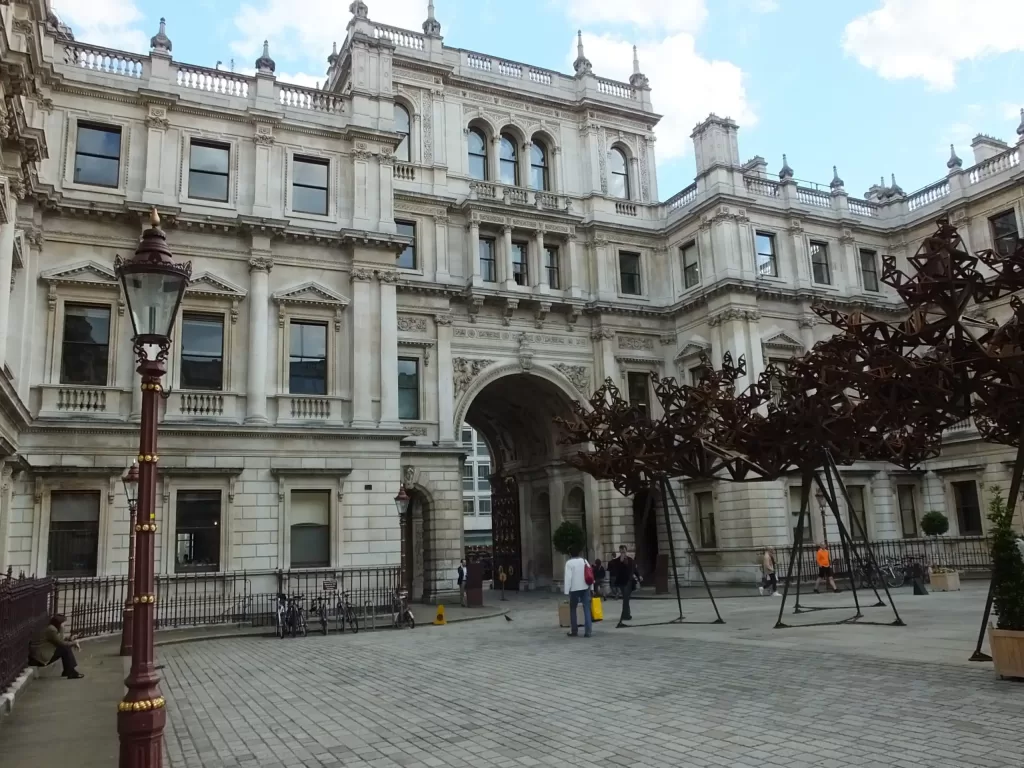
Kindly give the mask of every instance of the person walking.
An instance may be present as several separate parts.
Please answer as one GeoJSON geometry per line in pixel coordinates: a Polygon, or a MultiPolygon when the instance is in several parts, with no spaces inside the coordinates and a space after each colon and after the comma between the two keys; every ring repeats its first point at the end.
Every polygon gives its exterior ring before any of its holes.
{"type": "Polygon", "coordinates": [[[594,577],[593,593],[597,596],[604,597],[607,590],[605,581],[607,573],[607,570],[600,559],[595,559],[593,567],[594,577]]]}
{"type": "Polygon", "coordinates": [[[464,559],[460,561],[457,572],[457,583],[460,595],[460,602],[463,607],[468,607],[467,585],[468,581],[468,571],[464,559]]]}
{"type": "Polygon", "coordinates": [[[72,636],[65,639],[62,630],[62,626],[66,619],[63,614],[56,614],[51,619],[49,623],[40,635],[30,643],[29,652],[29,666],[46,667],[60,659],[62,663],[62,676],[69,679],[79,679],[85,676],[77,670],[77,663],[73,651],[80,648],[78,643],[72,636]]]}
{"type": "Polygon", "coordinates": [[[816,559],[819,569],[818,576],[815,583],[814,593],[819,593],[820,584],[824,581],[826,586],[830,588],[832,592],[837,593],[841,591],[837,587],[835,582],[831,565],[830,554],[828,549],[824,542],[819,544],[816,554],[816,559]]]}
{"type": "Polygon", "coordinates": [[[622,601],[622,609],[619,622],[615,628],[622,628],[626,626],[624,622],[632,620],[630,605],[630,595],[642,580],[638,573],[634,559],[629,556],[625,545],[620,545],[619,550],[619,555],[609,566],[613,574],[613,586],[621,593],[622,601]]]}
{"type": "Polygon", "coordinates": [[[569,596],[570,608],[570,630],[567,636],[574,637],[578,636],[578,624],[576,610],[577,604],[582,604],[584,615],[584,637],[591,637],[592,631],[591,597],[590,584],[587,580],[586,572],[589,566],[586,560],[580,556],[579,550],[575,550],[566,563],[564,573],[564,593],[569,596]]]}
{"type": "Polygon", "coordinates": [[[763,582],[759,589],[760,594],[764,595],[767,588],[769,595],[774,595],[781,596],[777,589],[777,584],[776,565],[774,548],[770,547],[766,547],[763,552],[762,559],[763,582]]]}

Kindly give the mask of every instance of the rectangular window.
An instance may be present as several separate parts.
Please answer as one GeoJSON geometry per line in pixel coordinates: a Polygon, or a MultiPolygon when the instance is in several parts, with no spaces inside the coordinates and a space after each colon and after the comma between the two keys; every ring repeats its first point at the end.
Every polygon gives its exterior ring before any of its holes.
{"type": "Polygon", "coordinates": [[[65,304],[61,367],[61,383],[66,384],[105,386],[108,380],[109,341],[110,329],[110,308],[105,306],[65,304]]]}
{"type": "Polygon", "coordinates": [[[463,504],[463,511],[465,516],[475,516],[475,507],[473,499],[464,499],[463,504]]]}
{"type": "Polygon", "coordinates": [[[290,517],[290,565],[294,568],[328,567],[330,563],[330,492],[315,490],[293,490],[291,494],[290,517]]]}
{"type": "Polygon", "coordinates": [[[621,293],[627,295],[641,295],[642,291],[640,261],[640,255],[636,253],[621,252],[619,255],[619,261],[621,293]]]}
{"type": "Polygon", "coordinates": [[[220,391],[223,387],[223,350],[224,328],[223,316],[184,313],[182,318],[181,341],[181,361],[180,388],[188,390],[197,390],[220,391]]]}
{"type": "Polygon", "coordinates": [[[463,429],[461,434],[462,436],[462,441],[463,445],[468,447],[473,443],[472,429],[463,429]]]}
{"type": "Polygon", "coordinates": [[[474,469],[475,465],[471,463],[466,463],[463,465],[462,486],[464,491],[471,491],[475,490],[475,480],[474,469]]]}
{"type": "Polygon", "coordinates": [[[292,211],[319,215],[328,215],[328,203],[329,173],[330,163],[326,160],[294,156],[293,162],[292,211]]]}
{"type": "MultiPolygon", "coordinates": [[[[773,400],[777,405],[781,399],[783,393],[782,384],[782,380],[777,376],[773,376],[771,380],[771,391],[773,400]]],[[[788,370],[788,362],[784,360],[769,360],[770,364],[777,368],[780,374],[786,374],[788,370]]]]}
{"type": "Polygon", "coordinates": [[[713,493],[709,491],[695,493],[695,500],[699,522],[701,547],[705,549],[712,549],[717,547],[717,539],[713,500],[713,493]]]}
{"type": "Polygon", "coordinates": [[[398,358],[398,394],[399,418],[405,420],[416,420],[420,418],[420,408],[418,359],[398,358]]]}
{"type": "Polygon", "coordinates": [[[528,261],[528,245],[524,243],[518,243],[512,242],[512,268],[513,278],[516,284],[522,286],[529,286],[528,261]]]}
{"type": "Polygon", "coordinates": [[[860,266],[864,289],[871,292],[878,292],[880,288],[877,267],[877,255],[875,251],[867,249],[861,249],[859,253],[860,259],[860,266]]]}
{"type": "Polygon", "coordinates": [[[416,254],[416,226],[415,222],[401,221],[396,221],[397,234],[409,237],[413,239],[413,244],[406,246],[398,257],[396,264],[398,268],[405,269],[417,269],[416,254]]]}
{"type": "Polygon", "coordinates": [[[868,530],[865,500],[865,487],[861,485],[849,485],[846,490],[850,498],[849,521],[849,532],[852,539],[856,541],[863,541],[868,539],[868,530]]]}
{"type": "Polygon", "coordinates": [[[47,575],[58,577],[91,577],[97,575],[97,565],[100,501],[100,493],[91,491],[55,492],[50,495],[50,526],[48,544],[47,575]]]}
{"type": "Polygon", "coordinates": [[[490,476],[491,472],[489,463],[482,463],[476,465],[477,473],[477,491],[486,491],[490,490],[490,476]]]}
{"type": "Polygon", "coordinates": [[[828,255],[828,247],[826,243],[814,241],[810,242],[812,273],[813,282],[824,285],[831,285],[831,273],[828,255]]]}
{"type": "Polygon", "coordinates": [[[1015,250],[1018,238],[1018,232],[1015,211],[1011,209],[989,219],[992,230],[993,250],[1003,256],[1009,256],[1015,250]]]}
{"type": "Polygon", "coordinates": [[[479,514],[484,515],[491,515],[491,498],[479,498],[478,501],[479,510],[479,514]]]}
{"type": "Polygon", "coordinates": [[[290,394],[311,395],[325,395],[327,391],[327,324],[293,321],[290,324],[289,355],[289,390],[290,394]]]}
{"type": "Polygon", "coordinates": [[[229,166],[230,146],[222,144],[196,140],[192,140],[190,147],[188,190],[188,196],[193,199],[227,202],[229,185],[229,166]]]}
{"type": "Polygon", "coordinates": [[[689,369],[690,386],[697,387],[699,385],[705,375],[706,369],[702,364],[689,369]]]}
{"type": "Polygon", "coordinates": [[[634,405],[639,406],[643,413],[649,415],[650,409],[649,380],[648,374],[639,372],[629,372],[627,375],[627,385],[629,401],[630,405],[634,405]]]}
{"type": "Polygon", "coordinates": [[[954,482],[952,486],[960,536],[982,535],[983,532],[979,500],[975,480],[954,482]]]}
{"type": "Polygon", "coordinates": [[[897,490],[899,509],[903,536],[907,538],[918,537],[915,495],[915,485],[897,485],[897,490]]]}
{"type": "Polygon", "coordinates": [[[176,514],[176,532],[175,573],[196,572],[216,572],[220,570],[220,545],[221,493],[217,491],[179,491],[177,495],[176,514]]]}
{"type": "Polygon", "coordinates": [[[681,247],[683,268],[684,288],[688,289],[700,284],[700,279],[699,258],[696,242],[691,242],[681,247]]]}
{"type": "MultiPolygon", "coordinates": [[[[801,508],[802,494],[802,487],[798,486],[789,486],[789,506],[791,517],[792,541],[796,543],[801,508]]],[[[805,545],[812,540],[811,520],[809,514],[805,516],[803,535],[802,540],[805,545]]]]}
{"type": "Polygon", "coordinates": [[[559,251],[558,246],[545,246],[544,251],[544,266],[549,287],[556,290],[560,288],[559,251]]]}
{"type": "Polygon", "coordinates": [[[756,262],[758,275],[768,277],[778,277],[778,268],[775,235],[771,233],[757,232],[755,236],[756,262]]]}
{"type": "Polygon", "coordinates": [[[496,282],[495,240],[490,238],[480,238],[479,243],[479,249],[480,271],[482,281],[487,282],[496,282]]]}
{"type": "Polygon", "coordinates": [[[119,185],[119,168],[121,141],[121,127],[78,123],[74,173],[74,183],[115,188],[119,185]]]}

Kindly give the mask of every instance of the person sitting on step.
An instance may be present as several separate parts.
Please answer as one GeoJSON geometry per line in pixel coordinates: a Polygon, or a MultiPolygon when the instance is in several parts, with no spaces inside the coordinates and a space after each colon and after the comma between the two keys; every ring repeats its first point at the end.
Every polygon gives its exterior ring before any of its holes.
{"type": "Polygon", "coordinates": [[[78,643],[72,635],[65,639],[62,630],[62,626],[66,619],[63,614],[55,614],[40,635],[30,643],[29,656],[29,666],[45,667],[55,662],[59,659],[62,663],[62,676],[69,679],[78,679],[85,676],[77,670],[77,663],[73,651],[80,648],[78,643]]]}

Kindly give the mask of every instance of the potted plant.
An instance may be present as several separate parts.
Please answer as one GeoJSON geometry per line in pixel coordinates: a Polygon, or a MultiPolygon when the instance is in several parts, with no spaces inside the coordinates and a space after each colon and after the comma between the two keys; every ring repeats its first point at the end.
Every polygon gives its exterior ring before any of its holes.
{"type": "MultiPolygon", "coordinates": [[[[571,521],[564,521],[556,530],[553,535],[552,542],[556,551],[563,555],[568,556],[581,553],[585,545],[585,536],[580,526],[571,521]]],[[[559,604],[559,624],[563,627],[570,627],[569,610],[569,601],[564,601],[559,604]]],[[[578,613],[578,620],[582,622],[582,613],[578,613]]]]}
{"type": "Polygon", "coordinates": [[[997,619],[994,627],[990,625],[989,632],[990,646],[996,672],[1001,678],[1024,678],[1024,562],[1021,551],[1018,547],[1018,536],[1012,526],[1013,508],[1006,504],[998,489],[993,487],[988,516],[992,523],[991,542],[993,604],[997,619]]]}
{"type": "Polygon", "coordinates": [[[934,554],[929,569],[931,587],[935,591],[960,591],[959,573],[954,569],[940,565],[939,548],[937,537],[945,534],[949,528],[948,518],[940,511],[933,510],[926,513],[921,519],[921,529],[924,534],[934,539],[934,554]]]}

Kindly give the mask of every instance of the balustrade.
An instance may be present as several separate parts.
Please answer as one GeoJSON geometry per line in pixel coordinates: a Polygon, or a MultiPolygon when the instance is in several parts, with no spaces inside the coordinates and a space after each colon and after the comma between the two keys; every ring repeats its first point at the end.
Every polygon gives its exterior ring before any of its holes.
{"type": "Polygon", "coordinates": [[[75,43],[65,45],[65,52],[64,59],[66,64],[104,73],[134,78],[143,78],[143,58],[128,53],[99,47],[75,43]]]}
{"type": "Polygon", "coordinates": [[[635,99],[635,93],[631,86],[610,80],[598,79],[598,90],[602,93],[626,99],[635,99]]]}
{"type": "Polygon", "coordinates": [[[744,177],[745,189],[752,194],[769,197],[780,197],[780,188],[779,183],[771,180],[753,177],[744,177]]]}
{"type": "Polygon", "coordinates": [[[476,195],[480,199],[484,199],[493,200],[497,199],[497,186],[489,182],[481,181],[475,181],[470,183],[470,188],[476,195]]]}
{"type": "Polygon", "coordinates": [[[227,72],[197,67],[179,65],[177,71],[176,82],[179,87],[243,98],[247,98],[249,91],[249,82],[246,78],[227,72]]]}
{"type": "Polygon", "coordinates": [[[483,71],[492,71],[492,63],[490,58],[474,53],[467,53],[467,63],[469,67],[483,71]]]}
{"type": "Polygon", "coordinates": [[[415,166],[403,163],[395,163],[394,168],[394,178],[399,180],[410,181],[415,181],[415,166]]]}
{"type": "Polygon", "coordinates": [[[56,407],[58,411],[67,412],[105,412],[107,408],[107,392],[102,389],[61,387],[57,392],[56,407]]]}
{"type": "Polygon", "coordinates": [[[183,415],[194,416],[222,416],[224,412],[224,398],[222,394],[214,393],[182,392],[180,396],[180,411],[183,415]]]}
{"type": "Polygon", "coordinates": [[[988,159],[974,166],[967,171],[968,184],[972,185],[1001,172],[1011,170],[1019,165],[1020,155],[1019,148],[1015,148],[1001,154],[988,159]]]}
{"type": "Polygon", "coordinates": [[[666,201],[666,205],[670,211],[675,211],[688,205],[696,199],[697,195],[697,184],[695,182],[678,193],[666,201]]]}
{"type": "Polygon", "coordinates": [[[342,98],[336,95],[313,89],[300,86],[280,84],[279,101],[283,106],[303,110],[307,110],[331,114],[341,114],[344,110],[342,98]]]}
{"type": "Polygon", "coordinates": [[[853,198],[849,198],[848,203],[850,212],[856,215],[870,217],[874,217],[878,215],[877,207],[867,201],[853,198]]]}
{"type": "Polygon", "coordinates": [[[421,34],[385,25],[375,25],[374,32],[378,39],[384,38],[388,40],[397,46],[422,51],[425,47],[425,38],[421,34]]]}
{"type": "Polygon", "coordinates": [[[828,194],[823,192],[802,187],[797,187],[797,200],[802,203],[811,206],[816,207],[831,208],[831,203],[830,198],[828,194]]]}
{"type": "Polygon", "coordinates": [[[635,217],[637,216],[637,205],[632,203],[624,202],[615,202],[615,209],[617,214],[626,216],[635,217]]]}
{"type": "Polygon", "coordinates": [[[950,191],[949,183],[948,179],[944,179],[908,196],[907,203],[908,210],[912,211],[930,204],[948,195],[950,191]]]}
{"type": "Polygon", "coordinates": [[[327,420],[331,418],[331,402],[328,398],[308,397],[290,397],[290,418],[300,420],[327,420]]]}
{"type": "Polygon", "coordinates": [[[511,187],[505,186],[503,192],[504,199],[506,203],[510,203],[524,205],[528,204],[528,195],[527,190],[516,187],[511,187]]]}

